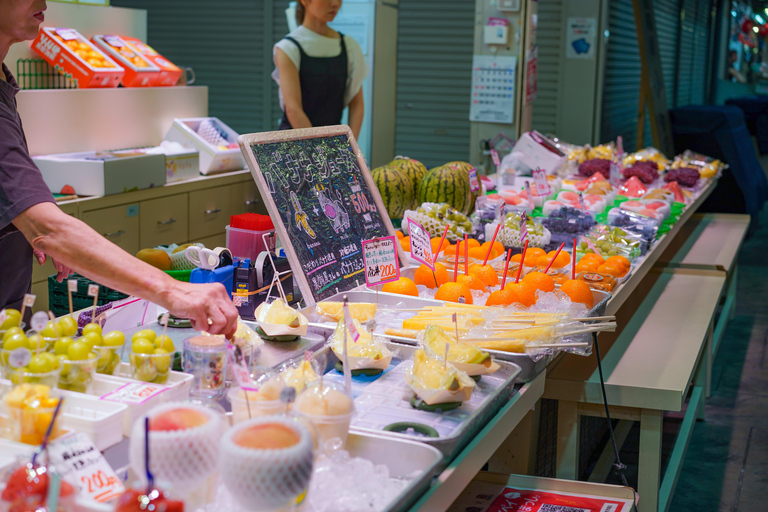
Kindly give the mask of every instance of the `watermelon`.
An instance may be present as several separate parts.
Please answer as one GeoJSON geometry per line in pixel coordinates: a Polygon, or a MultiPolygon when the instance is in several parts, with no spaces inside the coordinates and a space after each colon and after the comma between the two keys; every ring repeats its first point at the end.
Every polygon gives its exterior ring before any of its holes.
{"type": "Polygon", "coordinates": [[[475,206],[476,194],[471,191],[468,171],[474,167],[465,162],[451,162],[442,166],[436,167],[429,171],[422,181],[419,191],[418,198],[419,204],[426,202],[443,203],[448,203],[455,209],[467,215],[473,211],[475,206]]]}
{"type": "Polygon", "coordinates": [[[401,219],[406,209],[410,208],[413,203],[413,188],[412,183],[405,171],[394,167],[386,166],[374,168],[371,172],[372,178],[378,189],[383,202],[388,214],[391,219],[401,219]]]}
{"type": "Polygon", "coordinates": [[[426,175],[428,171],[426,167],[420,161],[406,157],[397,157],[386,166],[402,169],[408,176],[413,186],[413,192],[414,200],[413,204],[409,206],[409,209],[414,209],[420,205],[418,201],[418,195],[419,187],[423,179],[426,175]]]}

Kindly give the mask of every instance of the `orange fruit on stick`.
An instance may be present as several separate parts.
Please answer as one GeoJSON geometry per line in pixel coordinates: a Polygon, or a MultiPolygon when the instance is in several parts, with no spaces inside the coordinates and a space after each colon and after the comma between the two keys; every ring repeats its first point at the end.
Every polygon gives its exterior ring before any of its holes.
{"type": "Polygon", "coordinates": [[[469,266],[469,274],[474,276],[481,280],[486,286],[495,286],[499,284],[497,272],[491,265],[484,265],[474,264],[469,266]]]}
{"type": "Polygon", "coordinates": [[[414,296],[418,297],[419,293],[415,283],[410,279],[403,276],[399,280],[387,283],[383,285],[381,291],[383,292],[400,294],[414,296]]]}
{"type": "Polygon", "coordinates": [[[585,304],[590,309],[593,305],[593,297],[592,290],[586,282],[576,279],[578,280],[566,280],[561,286],[560,290],[570,298],[572,302],[581,303],[585,304]]]}
{"type": "Polygon", "coordinates": [[[485,306],[507,306],[515,302],[519,302],[516,293],[510,288],[506,288],[495,291],[490,294],[486,302],[485,306]]]}
{"type": "Polygon", "coordinates": [[[462,275],[458,275],[457,282],[465,285],[471,290],[486,291],[486,286],[482,280],[471,274],[467,275],[466,274],[462,275]]]}
{"type": "Polygon", "coordinates": [[[449,276],[447,270],[444,265],[440,263],[436,263],[434,273],[427,265],[423,264],[415,271],[414,278],[414,283],[417,285],[424,285],[431,289],[433,289],[449,281],[449,276]],[[437,283],[435,283],[435,278],[437,278],[437,283]]]}
{"type": "Polygon", "coordinates": [[[465,284],[454,282],[447,282],[439,287],[435,295],[435,299],[450,302],[469,304],[473,304],[472,294],[469,288],[465,284]]]}
{"type": "Polygon", "coordinates": [[[523,277],[523,281],[528,283],[535,287],[535,288],[544,292],[550,292],[554,291],[555,287],[554,280],[549,276],[541,272],[534,271],[530,273],[523,277]]]}
{"type": "Polygon", "coordinates": [[[516,302],[526,307],[529,307],[536,303],[536,288],[529,283],[522,281],[517,283],[511,282],[506,285],[505,290],[509,289],[515,293],[517,297],[516,302]]]}

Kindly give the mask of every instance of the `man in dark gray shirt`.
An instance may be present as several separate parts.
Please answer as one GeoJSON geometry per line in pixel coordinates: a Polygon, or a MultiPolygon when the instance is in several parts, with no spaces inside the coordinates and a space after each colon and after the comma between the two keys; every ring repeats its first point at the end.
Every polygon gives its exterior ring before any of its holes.
{"type": "MultiPolygon", "coordinates": [[[[84,223],[64,213],[58,208],[39,171],[29,156],[21,121],[17,112],[15,97],[19,89],[8,68],[3,64],[0,74],[0,308],[17,307],[30,288],[33,251],[41,265],[47,257],[53,258],[60,280],[69,275],[72,270],[119,291],[144,298],[166,308],[177,316],[191,319],[195,328],[213,333],[233,334],[236,328],[237,310],[221,284],[193,284],[176,281],[161,271],[135,258],[107,240],[84,223]]],[[[0,63],[4,60],[12,44],[36,38],[47,5],[44,0],[0,0],[0,63]]]]}

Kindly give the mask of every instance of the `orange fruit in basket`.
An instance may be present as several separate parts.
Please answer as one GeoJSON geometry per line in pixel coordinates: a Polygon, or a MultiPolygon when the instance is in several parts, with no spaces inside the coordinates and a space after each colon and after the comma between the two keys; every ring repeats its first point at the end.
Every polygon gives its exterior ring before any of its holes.
{"type": "Polygon", "coordinates": [[[572,302],[581,303],[585,304],[590,309],[593,305],[593,297],[592,290],[586,282],[581,280],[571,280],[569,279],[562,284],[560,290],[570,298],[572,302]]]}
{"type": "Polygon", "coordinates": [[[586,260],[586,261],[582,259],[576,264],[575,269],[577,273],[586,272],[596,272],[600,265],[600,263],[596,261],[592,260],[586,260]]]}
{"type": "Polygon", "coordinates": [[[613,263],[623,266],[627,271],[630,267],[631,263],[629,259],[621,255],[615,255],[611,256],[605,260],[605,263],[613,263]]]}
{"type": "Polygon", "coordinates": [[[472,294],[470,290],[466,285],[461,283],[447,282],[439,287],[435,295],[435,299],[444,301],[468,304],[473,304],[472,294]]]}
{"type": "Polygon", "coordinates": [[[598,262],[600,264],[604,264],[605,260],[600,254],[594,253],[585,253],[579,261],[580,262],[585,260],[589,261],[594,260],[598,262]]]}
{"type": "Polygon", "coordinates": [[[520,282],[516,283],[512,281],[506,284],[505,289],[510,289],[517,297],[516,302],[528,308],[537,302],[536,293],[536,288],[529,283],[521,280],[520,282]]]}
{"type": "Polygon", "coordinates": [[[402,231],[396,230],[398,231],[395,231],[397,239],[399,240],[405,237],[402,231]]]}
{"type": "Polygon", "coordinates": [[[514,302],[518,302],[518,298],[515,292],[511,288],[507,287],[504,289],[498,290],[491,293],[488,298],[485,305],[488,306],[508,306],[514,302]]]}
{"type": "Polygon", "coordinates": [[[463,274],[457,277],[457,282],[465,285],[471,290],[486,291],[486,285],[477,277],[471,274],[467,275],[463,274]]]}
{"type": "Polygon", "coordinates": [[[623,277],[627,273],[628,269],[615,263],[610,263],[606,262],[597,268],[597,272],[611,275],[618,278],[623,277]]]}
{"type": "Polygon", "coordinates": [[[555,287],[553,278],[541,272],[535,271],[531,272],[521,279],[523,281],[530,284],[535,287],[535,288],[544,292],[550,292],[554,291],[555,287]]]}
{"type": "Polygon", "coordinates": [[[410,236],[406,236],[402,238],[401,237],[400,242],[401,246],[405,252],[410,252],[410,236]]]}
{"type": "Polygon", "coordinates": [[[427,265],[423,264],[416,270],[414,277],[414,283],[417,285],[424,285],[431,289],[433,289],[449,281],[449,275],[444,265],[440,263],[436,263],[434,273],[427,265]],[[435,282],[435,277],[437,280],[437,285],[435,282]]]}
{"type": "Polygon", "coordinates": [[[486,286],[495,286],[499,284],[497,271],[490,265],[473,264],[469,266],[469,274],[474,276],[481,280],[486,286]]]}
{"type": "Polygon", "coordinates": [[[391,293],[414,296],[418,296],[419,293],[415,283],[410,279],[406,277],[401,277],[399,280],[387,283],[383,285],[381,291],[391,293]]]}
{"type": "Polygon", "coordinates": [[[79,42],[76,40],[69,40],[64,43],[73,51],[78,50],[79,48],[79,42]]]}

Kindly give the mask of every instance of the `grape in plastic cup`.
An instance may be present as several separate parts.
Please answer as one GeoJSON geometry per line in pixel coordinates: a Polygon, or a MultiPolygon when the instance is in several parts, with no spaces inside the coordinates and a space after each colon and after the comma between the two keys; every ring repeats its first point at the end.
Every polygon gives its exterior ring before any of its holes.
{"type": "Polygon", "coordinates": [[[60,364],[60,370],[58,386],[59,389],[84,393],[91,393],[93,386],[94,377],[96,373],[97,361],[96,357],[91,359],[77,360],[73,361],[69,360],[62,360],[60,364]]]}
{"type": "Polygon", "coordinates": [[[139,381],[157,383],[162,384],[166,382],[170,373],[173,354],[169,353],[163,354],[152,354],[138,353],[131,351],[129,355],[131,370],[131,377],[139,381]]]}
{"type": "Polygon", "coordinates": [[[122,349],[122,346],[118,347],[112,346],[93,346],[93,352],[97,357],[97,374],[114,375],[116,370],[119,365],[121,359],[117,349],[122,349]]]}

